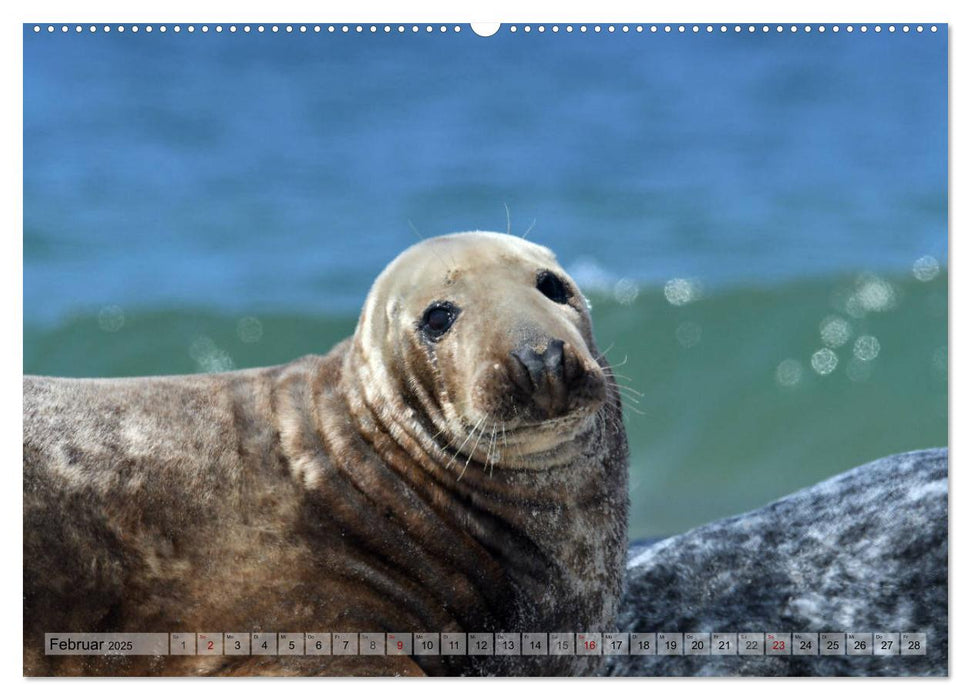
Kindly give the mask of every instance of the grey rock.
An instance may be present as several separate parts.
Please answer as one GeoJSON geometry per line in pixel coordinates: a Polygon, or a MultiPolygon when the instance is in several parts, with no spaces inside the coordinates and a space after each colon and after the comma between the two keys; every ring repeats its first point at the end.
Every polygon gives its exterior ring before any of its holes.
{"type": "Polygon", "coordinates": [[[926,656],[619,656],[607,658],[604,674],[619,676],[942,676],[948,675],[948,498],[948,449],[940,448],[890,456],[859,467],[746,514],[721,520],[634,550],[628,565],[628,578],[618,628],[625,632],[924,632],[927,636],[926,656]]]}

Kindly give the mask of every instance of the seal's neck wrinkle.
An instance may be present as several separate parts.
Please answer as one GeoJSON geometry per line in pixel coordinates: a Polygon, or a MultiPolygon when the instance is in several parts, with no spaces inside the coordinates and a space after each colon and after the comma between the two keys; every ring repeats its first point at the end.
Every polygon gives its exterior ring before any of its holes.
{"type": "Polygon", "coordinates": [[[367,357],[356,340],[349,349],[344,361],[343,379],[338,389],[348,409],[349,414],[357,425],[360,433],[383,458],[388,459],[390,455],[385,454],[389,437],[396,448],[403,450],[425,469],[434,469],[447,456],[436,440],[435,432],[429,432],[428,427],[422,424],[415,409],[402,398],[405,387],[400,387],[392,372],[375,355],[367,357]]]}

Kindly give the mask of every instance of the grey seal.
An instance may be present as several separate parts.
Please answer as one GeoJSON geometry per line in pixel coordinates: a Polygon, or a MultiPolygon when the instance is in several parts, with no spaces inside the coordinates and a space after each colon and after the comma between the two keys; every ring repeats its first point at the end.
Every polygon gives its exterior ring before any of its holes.
{"type": "Polygon", "coordinates": [[[207,375],[119,379],[24,378],[24,672],[28,675],[261,675],[584,674],[596,671],[598,659],[579,656],[261,656],[57,657],[43,655],[44,632],[553,632],[610,630],[621,590],[626,547],[628,450],[619,395],[607,361],[597,350],[585,298],[548,249],[515,237],[485,231],[431,238],[407,249],[379,275],[368,296],[354,334],[323,356],[308,356],[282,366],[207,375]]]}
{"type": "Polygon", "coordinates": [[[892,455],[852,469],[751,512],[720,520],[636,550],[629,562],[627,587],[618,618],[622,631],[826,633],[921,633],[927,636],[923,650],[913,648],[914,642],[889,639],[876,654],[818,654],[675,656],[610,656],[605,669],[610,675],[647,676],[944,676],[948,675],[948,449],[943,448],[892,455]]]}

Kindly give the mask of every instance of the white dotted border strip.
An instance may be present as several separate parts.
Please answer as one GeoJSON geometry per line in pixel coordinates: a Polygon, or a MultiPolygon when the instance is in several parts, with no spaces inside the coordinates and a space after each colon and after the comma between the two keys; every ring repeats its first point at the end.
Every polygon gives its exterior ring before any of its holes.
{"type": "MultiPolygon", "coordinates": [[[[33,33],[84,33],[137,32],[182,33],[282,33],[303,34],[318,33],[342,34],[385,33],[460,33],[464,29],[459,25],[250,25],[179,25],[57,25],[50,24],[32,26],[33,33]]],[[[508,33],[574,33],[616,33],[709,33],[797,33],[882,32],[922,33],[926,30],[938,33],[937,25],[808,25],[568,25],[511,25],[501,27],[508,33]]]]}
{"type": "Polygon", "coordinates": [[[33,32],[62,33],[93,33],[128,32],[191,33],[290,33],[294,34],[323,33],[404,33],[408,32],[415,33],[423,32],[428,33],[460,33],[464,29],[458,25],[267,25],[262,24],[248,25],[192,25],[93,25],[48,25],[32,25],[33,32]]]}

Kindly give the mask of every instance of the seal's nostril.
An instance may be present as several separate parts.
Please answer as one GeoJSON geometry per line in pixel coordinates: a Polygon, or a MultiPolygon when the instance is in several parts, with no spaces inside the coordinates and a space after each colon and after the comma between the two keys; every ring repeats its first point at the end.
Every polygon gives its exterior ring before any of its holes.
{"type": "Polygon", "coordinates": [[[525,370],[532,387],[524,387],[530,389],[536,389],[540,384],[545,367],[544,356],[539,354],[532,347],[524,347],[512,351],[511,354],[525,370]]]}
{"type": "Polygon", "coordinates": [[[545,369],[554,377],[561,378],[563,374],[564,364],[564,342],[561,340],[551,340],[548,345],[542,356],[542,362],[545,369]]]}

